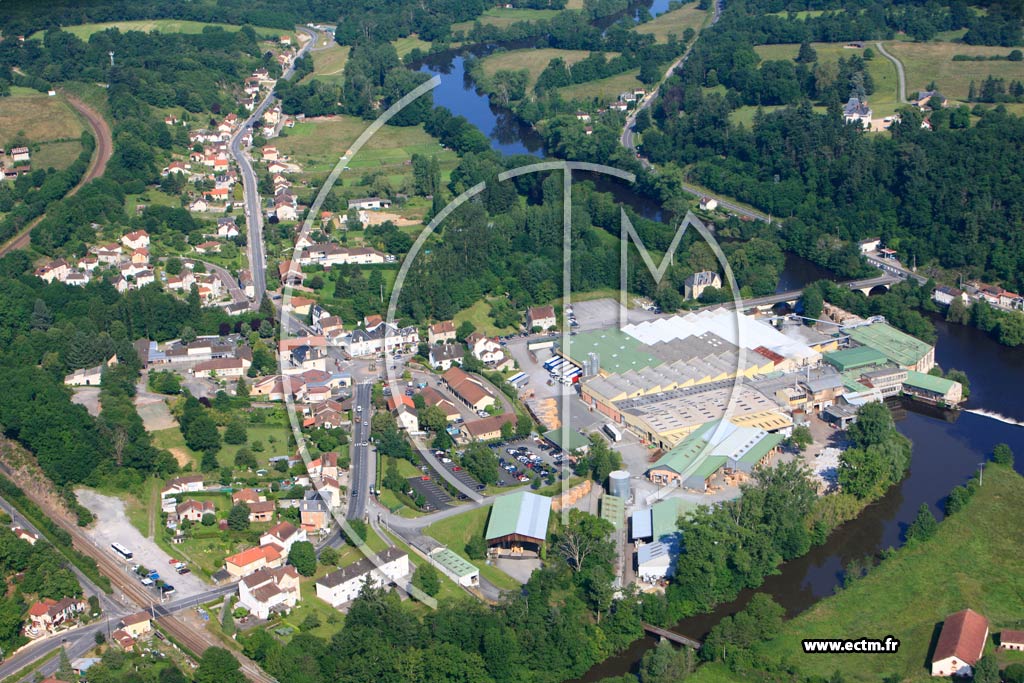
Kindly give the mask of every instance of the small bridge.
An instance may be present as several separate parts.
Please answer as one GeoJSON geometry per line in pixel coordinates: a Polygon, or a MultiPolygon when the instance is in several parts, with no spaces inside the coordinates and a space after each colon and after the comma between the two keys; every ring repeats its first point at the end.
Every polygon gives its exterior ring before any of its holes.
{"type": "Polygon", "coordinates": [[[696,650],[702,646],[701,642],[687,637],[666,629],[655,626],[647,623],[643,623],[643,627],[644,631],[651,635],[658,636],[659,638],[666,639],[677,644],[686,646],[696,650]]]}
{"type": "MultiPolygon", "coordinates": [[[[742,310],[758,309],[767,311],[776,305],[784,303],[794,305],[802,296],[804,290],[798,289],[757,298],[742,300],[742,310]]],[[[876,287],[881,287],[888,289],[892,284],[902,281],[900,277],[887,273],[875,277],[839,283],[840,286],[859,291],[867,295],[876,287]]],[[[735,306],[735,302],[725,302],[724,306],[731,308],[735,306]]]]}

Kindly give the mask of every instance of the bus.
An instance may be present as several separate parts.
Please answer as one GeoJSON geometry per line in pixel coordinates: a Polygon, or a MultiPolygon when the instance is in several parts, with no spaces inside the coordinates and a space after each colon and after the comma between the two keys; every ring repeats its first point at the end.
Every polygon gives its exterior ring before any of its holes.
{"type": "Polygon", "coordinates": [[[125,560],[129,560],[133,558],[133,553],[129,550],[119,543],[112,543],[111,546],[114,551],[125,560]]]}
{"type": "Polygon", "coordinates": [[[613,424],[608,423],[604,425],[603,430],[606,434],[613,442],[617,442],[621,441],[622,437],[621,433],[613,424]]]}

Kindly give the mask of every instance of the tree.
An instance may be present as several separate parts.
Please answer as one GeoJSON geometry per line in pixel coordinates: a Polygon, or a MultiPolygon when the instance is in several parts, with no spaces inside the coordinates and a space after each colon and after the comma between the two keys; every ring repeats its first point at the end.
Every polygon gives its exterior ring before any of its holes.
{"type": "Polygon", "coordinates": [[[555,533],[555,548],[571,568],[576,572],[583,570],[588,558],[596,557],[597,564],[610,563],[614,553],[614,547],[609,538],[614,529],[611,522],[572,508],[569,513],[568,523],[555,533]]]}
{"type": "Polygon", "coordinates": [[[798,426],[794,427],[790,439],[793,444],[799,452],[803,452],[813,441],[813,437],[809,428],[803,424],[798,426]]]}
{"type": "Polygon", "coordinates": [[[938,524],[927,503],[922,503],[915,519],[906,532],[907,539],[925,541],[933,537],[938,528],[938,524]]]}
{"type": "Polygon", "coordinates": [[[456,336],[458,340],[463,341],[475,332],[475,326],[468,320],[464,320],[458,327],[456,331],[456,336]]]}
{"type": "Polygon", "coordinates": [[[807,41],[801,43],[796,61],[802,64],[809,64],[817,61],[817,54],[813,47],[807,41]]]}
{"type": "Polygon", "coordinates": [[[991,655],[985,655],[978,660],[975,665],[973,675],[973,683],[1000,683],[1000,676],[998,663],[995,657],[991,655]]]}
{"type": "Polygon", "coordinates": [[[847,429],[847,433],[850,439],[857,447],[864,448],[884,442],[895,430],[893,419],[891,414],[883,403],[868,403],[857,410],[857,421],[847,429]]]}
{"type": "Polygon", "coordinates": [[[228,650],[218,647],[210,647],[204,651],[194,675],[194,683],[245,683],[246,679],[240,670],[240,665],[237,659],[228,650]]]}
{"type": "Polygon", "coordinates": [[[1014,455],[1010,447],[1005,443],[998,443],[993,449],[993,462],[999,464],[1012,466],[1014,462],[1014,455]]]}
{"type": "Polygon", "coordinates": [[[441,588],[440,576],[436,569],[430,564],[422,564],[414,573],[412,581],[413,585],[432,597],[437,595],[441,588]]]}
{"type": "Polygon", "coordinates": [[[952,489],[944,504],[944,510],[947,516],[955,514],[965,507],[971,496],[970,489],[964,486],[957,486],[952,489]]]}
{"type": "Polygon", "coordinates": [[[224,433],[223,438],[225,443],[235,445],[244,444],[247,440],[247,433],[245,425],[241,420],[233,419],[228,424],[224,433]]]}
{"type": "Polygon", "coordinates": [[[217,522],[215,514],[211,513],[204,513],[201,519],[201,524],[204,526],[214,526],[217,522]]]}
{"type": "Polygon", "coordinates": [[[1003,676],[1005,683],[1024,683],[1024,663],[1017,662],[1008,665],[1003,672],[1003,676]]]}
{"type": "Polygon", "coordinates": [[[248,506],[242,502],[233,506],[230,510],[227,519],[228,526],[231,530],[238,531],[245,531],[249,529],[250,523],[250,512],[248,506]]]}
{"type": "Polygon", "coordinates": [[[821,289],[815,282],[805,288],[802,297],[802,313],[805,317],[817,319],[822,315],[824,301],[821,289]]]}
{"type": "Polygon", "coordinates": [[[50,328],[53,322],[53,316],[49,308],[42,299],[36,299],[31,320],[31,329],[44,331],[50,328]]]}
{"type": "Polygon", "coordinates": [[[481,560],[485,559],[487,551],[487,546],[484,538],[480,535],[474,535],[466,544],[464,549],[469,558],[475,560],[481,560]]]}
{"type": "Polygon", "coordinates": [[[667,640],[662,640],[658,645],[646,652],[641,660],[639,676],[640,683],[673,683],[684,680],[694,669],[694,658],[692,649],[685,647],[678,650],[667,640]]]}
{"type": "Polygon", "coordinates": [[[498,479],[497,461],[490,449],[481,442],[474,442],[468,446],[462,458],[462,466],[482,483],[487,485],[496,483],[498,479]]]}
{"type": "Polygon", "coordinates": [[[72,668],[70,660],[64,647],[60,648],[59,663],[56,675],[59,680],[71,682],[78,680],[72,668]]]}
{"type": "Polygon", "coordinates": [[[249,387],[244,378],[240,376],[236,384],[236,395],[241,398],[245,398],[249,397],[250,393],[249,387]]]}
{"type": "Polygon", "coordinates": [[[302,575],[308,577],[314,575],[316,571],[317,560],[314,545],[308,541],[300,541],[293,544],[288,554],[288,564],[295,566],[296,570],[302,575]]]}
{"type": "Polygon", "coordinates": [[[334,567],[337,566],[340,556],[337,550],[329,546],[321,550],[319,560],[322,565],[330,567],[334,567]]]}

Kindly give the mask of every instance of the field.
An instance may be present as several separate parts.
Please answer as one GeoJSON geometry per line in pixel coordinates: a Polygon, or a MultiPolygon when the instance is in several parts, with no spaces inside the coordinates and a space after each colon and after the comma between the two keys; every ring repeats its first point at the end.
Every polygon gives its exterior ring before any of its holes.
{"type": "Polygon", "coordinates": [[[695,31],[699,31],[710,16],[709,10],[701,10],[696,8],[699,3],[695,2],[679,9],[664,13],[652,20],[636,27],[637,33],[650,34],[655,36],[658,43],[668,42],[668,34],[674,34],[680,39],[687,28],[691,28],[695,31]]]}
{"type": "MultiPolygon", "coordinates": [[[[63,31],[70,33],[86,41],[92,34],[104,31],[111,28],[116,28],[122,32],[132,31],[195,34],[201,33],[206,26],[216,26],[228,31],[238,31],[241,26],[217,23],[207,23],[185,20],[158,19],[156,20],[138,20],[114,22],[83,24],[74,26],[62,27],[63,31]]],[[[264,27],[253,27],[257,34],[263,36],[276,36],[287,32],[280,29],[264,27]]],[[[43,32],[37,32],[31,38],[41,38],[43,32]]]]}
{"type": "MultiPolygon", "coordinates": [[[[550,48],[542,49],[528,49],[497,53],[482,60],[483,71],[487,76],[491,76],[498,71],[503,69],[515,71],[525,69],[529,71],[529,77],[526,90],[531,94],[534,85],[541,74],[551,60],[560,56],[569,66],[586,58],[591,53],[581,50],[565,50],[550,48]]],[[[618,53],[607,53],[609,59],[618,53]]]]}
{"type": "MultiPolygon", "coordinates": [[[[424,533],[445,545],[458,554],[465,556],[465,545],[473,536],[483,536],[491,506],[484,506],[436,522],[424,529],[424,533]]],[[[481,560],[469,560],[480,569],[481,576],[502,590],[515,590],[520,585],[513,579],[496,568],[481,560]]]]}
{"type": "MultiPolygon", "coordinates": [[[[756,106],[742,106],[729,113],[729,121],[734,124],[739,124],[741,123],[750,129],[757,110],[756,106]]],[[[785,106],[765,106],[761,108],[764,114],[785,108],[785,106]]],[[[826,107],[816,106],[812,109],[818,113],[825,113],[826,107]]],[[[873,100],[871,105],[874,106],[873,100]]]]}
{"type": "MultiPolygon", "coordinates": [[[[223,444],[217,455],[218,462],[224,467],[233,467],[235,455],[240,448],[245,447],[252,451],[260,467],[266,468],[270,457],[290,454],[287,446],[290,427],[283,425],[261,425],[246,425],[248,441],[242,445],[223,444]],[[256,452],[253,448],[254,442],[261,442],[264,450],[256,452]]],[[[198,468],[202,456],[187,447],[178,427],[172,428],[151,432],[154,445],[185,457],[192,462],[194,467],[198,468]]]]}
{"type": "MultiPolygon", "coordinates": [[[[901,550],[862,579],[785,624],[779,637],[762,644],[754,657],[784,657],[806,675],[829,677],[837,670],[845,681],[876,681],[892,673],[900,681],[932,681],[925,667],[938,632],[937,626],[950,614],[968,606],[988,618],[992,634],[1006,627],[1019,628],[1024,606],[1024,511],[1018,503],[1024,495],[1024,478],[1005,467],[992,465],[986,470],[984,484],[964,510],[942,522],[934,539],[901,550]],[[803,655],[800,640],[804,638],[862,637],[883,638],[890,634],[901,641],[898,653],[882,655],[803,655]],[[956,558],[971,558],[967,563],[956,558]]],[[[707,681],[729,680],[720,669],[692,680],[707,681]]],[[[986,651],[995,651],[991,639],[986,651]]],[[[999,660],[1009,659],[1006,653],[1000,653],[999,660]]]]}
{"type": "Polygon", "coordinates": [[[636,78],[639,73],[639,69],[634,69],[614,76],[589,82],[559,88],[557,92],[565,100],[577,100],[588,103],[593,101],[606,104],[610,101],[615,101],[620,93],[639,87],[647,87],[636,78]]]}
{"type": "MultiPolygon", "coordinates": [[[[455,152],[441,148],[438,142],[424,131],[422,126],[401,127],[386,126],[375,134],[349,162],[350,172],[343,172],[338,182],[342,187],[354,187],[364,174],[379,170],[384,172],[394,185],[411,175],[411,154],[437,155],[443,173],[451,170],[458,161],[455,152]]],[[[326,120],[299,123],[284,137],[277,139],[277,148],[302,167],[306,176],[322,176],[327,174],[367,127],[369,122],[350,116],[336,116],[326,120]]],[[[364,194],[364,189],[353,194],[364,194]]]]}
{"type": "Polygon", "coordinates": [[[942,94],[949,98],[966,101],[971,80],[975,81],[978,87],[990,75],[997,78],[1003,78],[1008,82],[1012,80],[1024,80],[1024,62],[1011,62],[1006,60],[977,62],[971,61],[953,61],[952,57],[957,54],[974,55],[1006,55],[1011,48],[977,46],[949,43],[925,43],[892,42],[884,44],[887,50],[902,62],[906,71],[908,99],[934,81],[942,94]]]}
{"type": "MultiPolygon", "coordinates": [[[[511,8],[492,8],[485,11],[478,19],[481,24],[494,26],[500,28],[506,28],[514,23],[524,21],[535,21],[550,18],[559,13],[559,10],[545,9],[511,8]]],[[[461,31],[470,31],[473,27],[474,21],[455,23],[451,27],[452,32],[461,31]]]]}
{"type": "Polygon", "coordinates": [[[32,153],[32,164],[34,168],[65,168],[77,158],[82,149],[79,139],[85,127],[77,114],[63,98],[49,96],[27,88],[11,87],[12,96],[0,98],[0,147],[7,148],[16,140],[23,139],[28,142],[32,153]]]}
{"type": "MultiPolygon", "coordinates": [[[[897,90],[898,82],[896,70],[893,64],[878,52],[875,47],[875,57],[867,63],[869,72],[874,82],[874,92],[868,99],[875,118],[881,118],[893,114],[899,105],[897,90]]],[[[840,58],[848,58],[854,55],[862,56],[863,50],[845,48],[843,43],[812,43],[820,62],[836,62],[840,58]]],[[[792,44],[755,46],[756,51],[763,60],[778,60],[795,59],[800,45],[792,44]]]]}
{"type": "Polygon", "coordinates": [[[344,70],[350,50],[350,46],[342,46],[336,44],[326,49],[311,52],[314,65],[314,72],[302,78],[302,83],[315,79],[325,82],[334,82],[341,83],[344,79],[344,70]]]}
{"type": "Polygon", "coordinates": [[[430,48],[431,43],[420,39],[414,34],[409,36],[392,41],[399,58],[403,58],[407,54],[416,48],[426,51],[430,48]]]}
{"type": "Polygon", "coordinates": [[[457,327],[463,322],[467,320],[473,324],[476,330],[488,336],[506,335],[517,331],[517,328],[496,328],[490,316],[491,307],[487,301],[482,300],[476,302],[470,307],[461,311],[454,316],[454,323],[457,327]]]}

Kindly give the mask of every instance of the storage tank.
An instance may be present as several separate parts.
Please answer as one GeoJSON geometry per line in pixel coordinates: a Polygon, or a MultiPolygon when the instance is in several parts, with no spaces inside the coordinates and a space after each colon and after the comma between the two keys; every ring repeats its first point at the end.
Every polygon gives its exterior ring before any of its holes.
{"type": "Polygon", "coordinates": [[[610,473],[609,478],[609,494],[627,500],[630,496],[630,475],[628,471],[622,470],[617,470],[610,473]]]}

